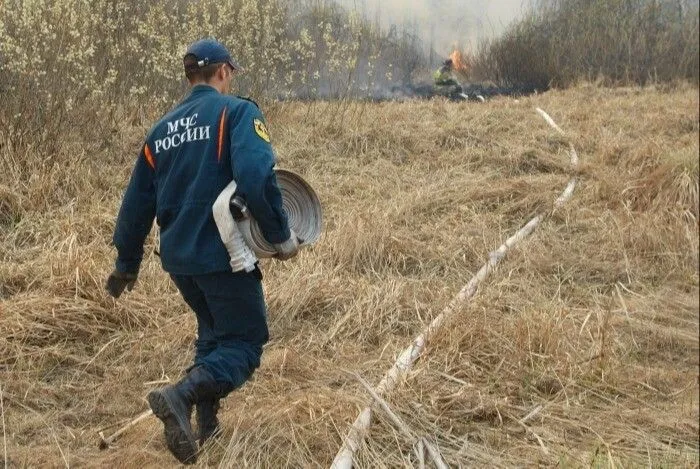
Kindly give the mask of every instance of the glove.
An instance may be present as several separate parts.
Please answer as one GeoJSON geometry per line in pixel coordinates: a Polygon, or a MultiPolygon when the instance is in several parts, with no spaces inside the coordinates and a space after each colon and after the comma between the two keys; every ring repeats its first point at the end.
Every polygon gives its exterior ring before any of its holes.
{"type": "Polygon", "coordinates": [[[106,289],[111,296],[115,298],[119,298],[125,288],[130,292],[133,288],[137,278],[137,274],[119,272],[115,270],[110,275],[106,283],[106,289]]]}
{"type": "Polygon", "coordinates": [[[273,244],[273,246],[278,253],[274,256],[278,259],[284,261],[292,258],[296,256],[299,250],[299,242],[301,241],[293,230],[290,230],[291,234],[290,238],[286,241],[282,243],[273,244]]]}

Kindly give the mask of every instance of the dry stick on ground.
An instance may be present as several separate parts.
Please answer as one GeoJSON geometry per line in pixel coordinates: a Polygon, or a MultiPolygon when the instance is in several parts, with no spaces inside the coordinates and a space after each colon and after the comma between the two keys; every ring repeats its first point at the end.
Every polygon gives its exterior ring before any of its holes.
{"type": "Polygon", "coordinates": [[[541,412],[544,408],[544,406],[540,405],[538,405],[529,413],[524,417],[517,422],[520,424],[524,424],[529,420],[541,412]]]}
{"type": "MultiPolygon", "coordinates": [[[[460,306],[467,302],[476,292],[479,285],[495,268],[511,248],[531,234],[545,217],[544,213],[537,215],[500,246],[497,250],[490,253],[489,259],[469,282],[465,285],[451,302],[401,354],[374,390],[378,396],[391,392],[410,369],[414,363],[423,352],[427,340],[437,332],[445,321],[453,316],[460,310],[460,306]]],[[[371,422],[371,407],[364,408],[354,422],[332,464],[332,469],[351,469],[353,464],[353,456],[359,447],[371,422]]],[[[558,209],[571,198],[578,182],[578,178],[573,176],[561,194],[554,202],[554,210],[558,209]]],[[[563,131],[543,109],[536,108],[537,112],[544,118],[546,122],[560,134],[565,135],[563,131]]],[[[573,145],[569,142],[569,151],[572,168],[577,168],[579,160],[577,153],[573,145]]]]}
{"type": "Polygon", "coordinates": [[[103,432],[99,432],[100,439],[99,448],[104,449],[108,448],[119,436],[138,423],[154,413],[150,409],[140,414],[128,423],[122,427],[109,437],[105,438],[103,432]]]}
{"type": "Polygon", "coordinates": [[[444,462],[438,450],[423,438],[418,439],[413,432],[403,420],[391,410],[389,404],[372,389],[372,388],[362,377],[355,373],[354,375],[359,382],[365,387],[372,397],[390,418],[398,429],[413,443],[417,441],[421,442],[418,448],[417,455],[420,461],[423,457],[422,450],[422,446],[427,449],[436,466],[441,469],[449,467],[444,462]]]}
{"type": "Polygon", "coordinates": [[[416,450],[418,461],[419,469],[425,469],[425,461],[424,448],[424,444],[422,439],[420,439],[417,444],[417,450],[416,450]]]}
{"type": "Polygon", "coordinates": [[[433,460],[433,461],[438,469],[449,469],[449,466],[443,462],[442,457],[435,447],[431,444],[424,438],[422,438],[423,443],[428,452],[433,460]]]}
{"type": "Polygon", "coordinates": [[[6,435],[5,416],[4,409],[4,402],[2,392],[2,387],[0,384],[0,412],[2,416],[3,439],[4,457],[4,467],[7,469],[8,465],[7,446],[6,435]]]}

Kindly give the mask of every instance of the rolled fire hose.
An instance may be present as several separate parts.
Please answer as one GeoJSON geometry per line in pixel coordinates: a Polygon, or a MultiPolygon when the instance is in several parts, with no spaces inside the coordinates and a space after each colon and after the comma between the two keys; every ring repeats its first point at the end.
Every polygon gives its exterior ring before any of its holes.
{"type": "MultiPolygon", "coordinates": [[[[221,237],[231,257],[232,271],[253,270],[258,258],[270,258],[276,254],[276,250],[263,236],[257,221],[243,209],[243,216],[238,220],[234,220],[229,204],[236,189],[236,184],[233,180],[219,196],[213,206],[214,218],[221,237]]],[[[276,169],[275,173],[282,197],[282,204],[288,218],[289,227],[298,236],[300,246],[307,246],[313,244],[319,239],[322,228],[322,208],[318,197],[313,189],[301,176],[288,170],[276,169]]]]}
{"type": "Polygon", "coordinates": [[[212,209],[215,222],[221,238],[230,256],[230,265],[233,272],[238,272],[244,270],[247,272],[254,270],[258,259],[253,251],[247,244],[237,223],[234,219],[230,209],[230,202],[235,192],[237,185],[235,181],[231,181],[219,195],[213,205],[212,209]]]}
{"type": "MultiPolygon", "coordinates": [[[[322,228],[322,210],[320,202],[312,187],[300,176],[288,170],[275,169],[275,173],[282,197],[282,205],[287,214],[290,229],[294,231],[300,240],[300,246],[306,246],[315,243],[320,236],[322,228]]],[[[239,228],[248,245],[252,248],[256,255],[261,258],[269,258],[276,254],[274,247],[266,241],[258,224],[252,217],[238,223],[239,228]]]]}

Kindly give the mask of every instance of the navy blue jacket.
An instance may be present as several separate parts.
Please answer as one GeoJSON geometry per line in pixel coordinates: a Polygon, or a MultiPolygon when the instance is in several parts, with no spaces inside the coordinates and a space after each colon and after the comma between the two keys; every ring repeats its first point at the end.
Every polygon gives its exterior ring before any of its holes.
{"type": "Polygon", "coordinates": [[[195,275],[229,270],[229,256],[220,237],[213,218],[212,205],[220,193],[233,178],[238,185],[236,194],[245,198],[251,214],[260,225],[263,236],[271,243],[285,242],[290,236],[287,217],[282,207],[282,198],[273,170],[274,156],[261,112],[252,101],[221,94],[208,85],[195,85],[187,97],[150,129],[135,166],[120,209],[113,239],[118,251],[116,270],[126,273],[137,273],[143,257],[143,245],[155,218],[160,228],[160,253],[163,269],[172,274],[195,275]]]}

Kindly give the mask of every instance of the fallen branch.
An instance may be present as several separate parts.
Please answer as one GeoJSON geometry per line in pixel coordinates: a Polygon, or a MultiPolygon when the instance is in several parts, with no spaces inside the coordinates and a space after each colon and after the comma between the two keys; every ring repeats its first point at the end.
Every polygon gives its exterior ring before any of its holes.
{"type": "Polygon", "coordinates": [[[382,409],[390,418],[396,427],[413,443],[418,439],[416,437],[406,423],[393,412],[386,401],[376,393],[374,389],[358,374],[354,373],[355,378],[362,384],[372,397],[382,409]]]}
{"type": "Polygon", "coordinates": [[[544,408],[544,406],[540,405],[538,405],[529,413],[524,417],[517,422],[521,424],[521,425],[526,423],[529,420],[541,412],[544,408]]]}
{"type": "Polygon", "coordinates": [[[422,439],[420,439],[417,444],[416,454],[417,456],[419,469],[425,469],[425,463],[424,444],[422,439]]]}
{"type": "MultiPolygon", "coordinates": [[[[414,363],[423,352],[426,343],[440,328],[445,321],[455,315],[461,308],[476,292],[480,283],[489,275],[505,256],[511,248],[531,234],[545,217],[543,213],[536,216],[509,238],[496,250],[489,254],[489,259],[469,282],[465,285],[451,302],[401,354],[373,391],[378,396],[391,392],[411,368],[414,363]]],[[[353,455],[358,449],[371,422],[371,407],[364,408],[354,422],[332,464],[332,469],[351,469],[353,464],[353,455]]],[[[578,182],[578,178],[574,175],[554,204],[553,213],[571,198],[578,182]]],[[[537,111],[551,127],[561,134],[565,135],[563,131],[544,110],[536,107],[537,111]]],[[[573,168],[578,167],[579,159],[573,144],[569,144],[570,161],[573,168]]],[[[430,453],[430,448],[426,443],[426,448],[430,453]]]]}
{"type": "Polygon", "coordinates": [[[423,446],[427,449],[433,461],[438,468],[447,468],[439,452],[433,445],[423,438],[418,439],[404,421],[396,414],[392,411],[388,403],[376,393],[374,389],[358,374],[353,374],[356,378],[366,389],[381,408],[390,418],[396,427],[413,443],[418,442],[418,454],[419,460],[424,457],[422,450],[423,446]]]}
{"type": "Polygon", "coordinates": [[[5,468],[9,467],[8,464],[7,443],[6,436],[5,418],[4,407],[4,403],[2,391],[2,387],[0,384],[0,412],[2,416],[3,443],[4,453],[4,466],[5,468]]]}
{"type": "Polygon", "coordinates": [[[141,421],[153,414],[153,411],[149,409],[140,414],[132,420],[118,430],[109,437],[105,437],[103,432],[101,430],[98,434],[100,438],[99,449],[102,450],[107,449],[110,445],[114,443],[118,437],[141,421]]]}
{"type": "Polygon", "coordinates": [[[423,443],[435,465],[439,469],[450,469],[444,462],[438,450],[432,445],[424,438],[422,438],[423,443]]]}

